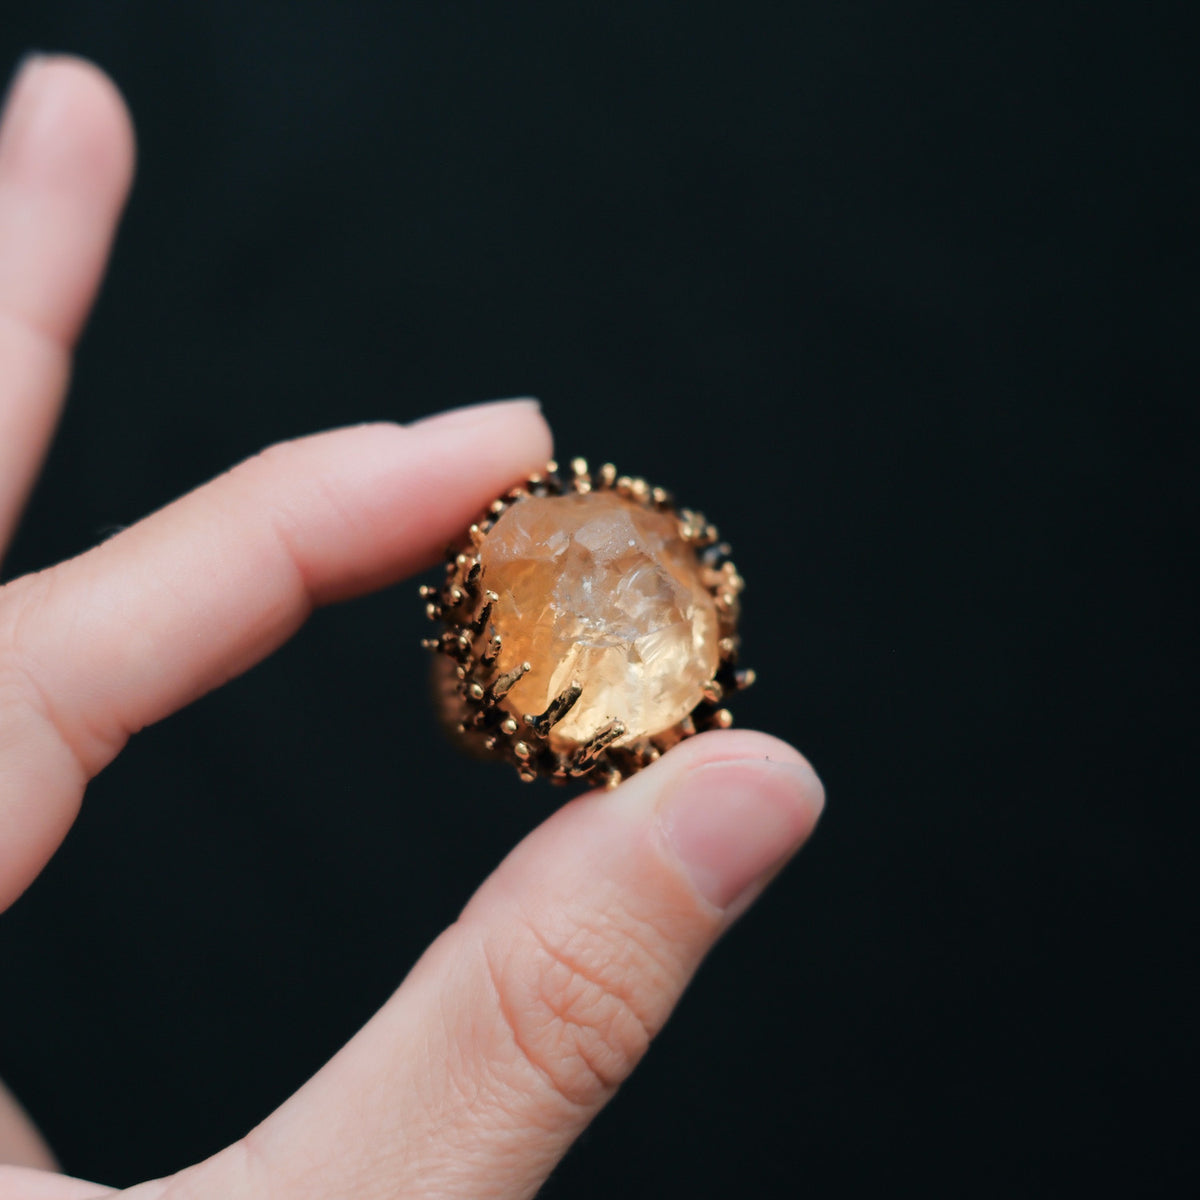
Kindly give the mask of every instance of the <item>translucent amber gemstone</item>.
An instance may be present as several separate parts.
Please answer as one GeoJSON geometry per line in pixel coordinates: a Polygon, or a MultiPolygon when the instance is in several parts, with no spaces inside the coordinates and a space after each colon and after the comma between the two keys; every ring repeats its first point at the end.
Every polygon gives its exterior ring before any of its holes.
{"type": "Polygon", "coordinates": [[[696,553],[680,535],[674,516],[648,509],[609,491],[520,500],[501,515],[481,546],[482,586],[498,594],[490,622],[502,638],[497,670],[500,674],[528,661],[532,667],[502,702],[514,715],[541,714],[555,697],[577,681],[583,689],[579,700],[550,733],[551,742],[565,749],[584,743],[616,718],[626,727],[618,745],[668,730],[692,710],[719,665],[718,620],[713,598],[702,583],[696,553]]]}

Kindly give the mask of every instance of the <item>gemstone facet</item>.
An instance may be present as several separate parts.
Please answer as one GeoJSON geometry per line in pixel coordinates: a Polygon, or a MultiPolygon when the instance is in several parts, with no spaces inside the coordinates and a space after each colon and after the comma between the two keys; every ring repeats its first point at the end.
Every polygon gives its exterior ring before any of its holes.
{"type": "Polygon", "coordinates": [[[581,689],[578,699],[550,731],[550,744],[564,750],[584,744],[615,721],[625,728],[613,746],[656,735],[680,722],[696,705],[719,666],[719,620],[713,596],[704,585],[696,553],[680,533],[678,519],[608,490],[526,498],[510,506],[498,519],[480,548],[481,586],[497,595],[489,620],[502,642],[496,670],[501,674],[531,664],[500,703],[517,718],[540,713],[575,682],[581,689]]]}

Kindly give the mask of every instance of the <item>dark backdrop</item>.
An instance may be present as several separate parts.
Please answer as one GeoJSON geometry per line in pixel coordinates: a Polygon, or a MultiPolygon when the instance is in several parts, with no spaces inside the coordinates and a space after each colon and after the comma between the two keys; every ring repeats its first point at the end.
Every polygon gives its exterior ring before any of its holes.
{"type": "MultiPolygon", "coordinates": [[[[1194,1124],[1169,1089],[1196,1076],[1192,846],[1179,829],[1195,735],[1194,681],[1182,662],[1197,600],[1187,568],[1195,515],[1195,147],[1185,4],[568,3],[563,5],[39,2],[0,9],[0,51],[9,63],[29,46],[90,54],[121,82],[140,128],[140,174],[108,284],[84,343],[63,430],[8,567],[22,572],[76,552],[273,440],[323,427],[526,392],[543,398],[564,458],[578,452],[659,481],[721,524],[748,582],[744,644],[761,683],[737,705],[738,719],[795,740],[824,774],[830,806],[812,846],[709,962],[645,1065],[558,1172],[546,1196],[851,1195],[869,1183],[955,1195],[1064,1195],[1088,1181],[1166,1189],[1193,1155],[1194,1124]]],[[[40,881],[0,923],[0,1071],[25,1099],[73,1172],[115,1184],[173,1170],[237,1136],[289,1094],[366,1019],[507,848],[561,797],[430,744],[420,604],[408,586],[320,614],[271,662],[137,739],[92,787],[80,822],[40,881]]]]}

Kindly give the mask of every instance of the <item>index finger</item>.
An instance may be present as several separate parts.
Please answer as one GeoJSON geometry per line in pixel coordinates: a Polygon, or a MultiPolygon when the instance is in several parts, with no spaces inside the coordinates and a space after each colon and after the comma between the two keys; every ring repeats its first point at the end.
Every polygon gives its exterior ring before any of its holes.
{"type": "Polygon", "coordinates": [[[116,755],[130,735],[251,666],[282,643],[303,622],[311,607],[383,586],[433,561],[490,500],[521,477],[545,466],[552,449],[549,430],[532,400],[466,408],[406,427],[382,424],[349,428],[277,445],[74,560],[0,588],[0,909],[17,897],[49,857],[74,819],[86,782],[116,755]]]}

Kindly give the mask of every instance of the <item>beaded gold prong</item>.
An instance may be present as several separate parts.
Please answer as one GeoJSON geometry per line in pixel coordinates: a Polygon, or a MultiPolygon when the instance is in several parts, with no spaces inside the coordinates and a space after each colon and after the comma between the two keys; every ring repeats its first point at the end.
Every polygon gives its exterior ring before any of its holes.
{"type": "Polygon", "coordinates": [[[539,737],[545,737],[553,727],[561,721],[574,706],[582,694],[582,685],[573,681],[569,686],[556,696],[544,712],[536,716],[525,714],[524,719],[539,737]]]}

